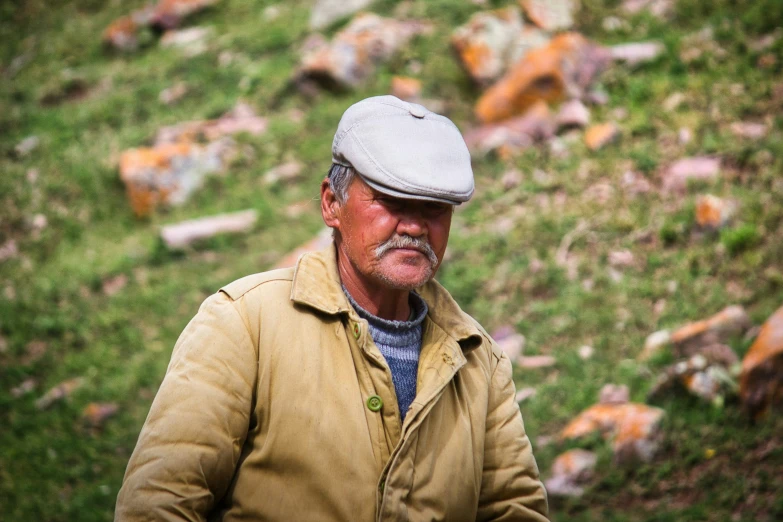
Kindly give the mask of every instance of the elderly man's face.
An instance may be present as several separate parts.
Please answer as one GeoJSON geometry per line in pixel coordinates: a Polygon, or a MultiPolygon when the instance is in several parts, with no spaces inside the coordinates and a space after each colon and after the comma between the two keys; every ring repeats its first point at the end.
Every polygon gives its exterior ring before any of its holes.
{"type": "Polygon", "coordinates": [[[390,288],[410,290],[421,286],[434,276],[443,257],[447,244],[453,209],[449,204],[388,196],[373,189],[356,175],[349,187],[347,201],[338,207],[335,222],[329,224],[339,230],[342,242],[342,248],[354,268],[361,274],[390,288]]]}

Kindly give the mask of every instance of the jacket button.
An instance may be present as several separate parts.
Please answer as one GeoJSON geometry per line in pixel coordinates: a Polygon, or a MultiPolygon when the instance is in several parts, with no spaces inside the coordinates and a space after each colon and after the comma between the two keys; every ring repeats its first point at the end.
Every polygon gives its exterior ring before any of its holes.
{"type": "Polygon", "coordinates": [[[354,323],[353,328],[353,334],[356,340],[357,339],[358,340],[360,336],[361,330],[360,326],[358,323],[354,323]]]}
{"type": "Polygon", "coordinates": [[[383,405],[382,399],[377,395],[371,395],[367,400],[367,406],[371,411],[376,412],[380,411],[383,405]]]}
{"type": "Polygon", "coordinates": [[[443,355],[443,359],[445,363],[449,365],[453,365],[454,363],[453,359],[452,358],[449,354],[445,353],[443,355]]]}

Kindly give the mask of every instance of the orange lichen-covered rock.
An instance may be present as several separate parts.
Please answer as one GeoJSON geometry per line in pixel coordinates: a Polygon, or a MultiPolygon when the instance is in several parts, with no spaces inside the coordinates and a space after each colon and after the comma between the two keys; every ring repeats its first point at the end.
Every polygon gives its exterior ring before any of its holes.
{"type": "Polygon", "coordinates": [[[103,40],[105,44],[110,45],[121,50],[133,50],[137,48],[138,44],[137,32],[139,28],[132,16],[123,16],[110,24],[105,30],[103,34],[103,40]]]}
{"type": "Polygon", "coordinates": [[[327,86],[350,88],[358,86],[373,73],[377,64],[387,60],[415,35],[431,30],[431,24],[414,21],[400,21],[379,16],[371,13],[362,13],[357,16],[329,42],[321,39],[312,39],[303,54],[300,66],[296,74],[296,81],[302,85],[312,80],[327,86]]]}
{"type": "Polygon", "coordinates": [[[219,0],[160,0],[152,12],[151,21],[152,25],[167,29],[171,29],[180,25],[182,19],[190,15],[216,3],[219,0]]]}
{"type": "Polygon", "coordinates": [[[547,34],[535,27],[524,25],[519,9],[513,5],[505,8],[482,12],[474,14],[465,25],[458,27],[452,34],[451,43],[466,71],[477,84],[484,85],[499,78],[510,66],[515,63],[530,50],[545,45],[551,39],[547,34]]]}
{"type": "Polygon", "coordinates": [[[695,211],[696,217],[696,221],[701,227],[708,228],[717,229],[723,226],[733,217],[736,207],[734,203],[709,194],[698,197],[695,211]]]}
{"type": "Polygon", "coordinates": [[[589,149],[594,151],[602,148],[615,140],[619,137],[620,133],[619,129],[616,124],[610,122],[606,122],[589,127],[585,133],[585,144],[589,149]]]}
{"type": "Polygon", "coordinates": [[[485,122],[500,121],[525,112],[532,105],[538,101],[559,102],[568,97],[579,98],[605,68],[611,59],[607,50],[589,41],[578,33],[564,33],[553,38],[549,44],[529,52],[518,62],[496,83],[485,92],[476,104],[475,111],[479,119],[485,122]]]}
{"type": "Polygon", "coordinates": [[[218,155],[208,147],[203,147],[197,144],[185,142],[161,144],[151,148],[131,149],[122,153],[120,160],[120,176],[126,187],[127,194],[134,211],[139,217],[149,215],[159,204],[180,204],[197,188],[201,185],[206,174],[219,170],[222,164],[218,155]]]}
{"type": "Polygon", "coordinates": [[[548,31],[553,31],[570,28],[574,22],[574,14],[578,6],[578,0],[519,0],[528,18],[539,27],[548,31]]]}
{"type": "Polygon", "coordinates": [[[759,417],[766,413],[772,405],[783,403],[783,307],[781,307],[765,322],[758,336],[743,360],[740,378],[740,395],[744,408],[754,417],[759,417]]]}
{"type": "Polygon", "coordinates": [[[160,0],[157,4],[135,11],[112,22],[103,33],[103,39],[106,44],[125,51],[135,50],[138,46],[138,34],[142,28],[151,26],[161,29],[171,29],[177,27],[185,17],[217,2],[219,0],[160,0]]]}
{"type": "Polygon", "coordinates": [[[595,453],[581,449],[573,449],[563,453],[556,458],[552,466],[552,476],[545,483],[548,494],[555,496],[581,496],[585,490],[580,486],[591,479],[598,458],[595,453]]]}
{"type": "Polygon", "coordinates": [[[410,101],[418,100],[420,98],[422,87],[421,81],[415,78],[397,76],[392,77],[391,90],[391,94],[403,100],[410,101]]]}
{"type": "Polygon", "coordinates": [[[606,438],[611,439],[616,459],[623,461],[638,459],[649,462],[657,448],[656,436],[658,432],[658,426],[664,414],[662,409],[636,403],[625,403],[623,404],[597,404],[582,412],[565,427],[561,434],[562,439],[572,439],[585,437],[597,432],[602,434],[606,438]]]}
{"type": "Polygon", "coordinates": [[[528,147],[537,141],[545,140],[553,137],[556,127],[555,118],[546,103],[539,101],[532,106],[522,115],[497,123],[486,124],[466,132],[464,138],[469,149],[476,154],[482,154],[503,148],[518,150],[528,147]]]}
{"type": "Polygon", "coordinates": [[[726,308],[720,312],[709,318],[684,325],[673,332],[670,337],[670,341],[686,355],[693,355],[698,347],[710,344],[723,342],[729,337],[740,334],[750,326],[750,320],[744,308],[738,305],[734,305],[726,308]]]}

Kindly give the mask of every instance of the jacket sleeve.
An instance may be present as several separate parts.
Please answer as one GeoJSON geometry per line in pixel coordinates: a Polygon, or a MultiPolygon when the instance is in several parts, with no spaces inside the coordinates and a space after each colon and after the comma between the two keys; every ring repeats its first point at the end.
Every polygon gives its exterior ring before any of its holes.
{"type": "Polygon", "coordinates": [[[225,493],[232,479],[247,434],[257,374],[257,353],[246,327],[230,298],[221,292],[208,298],[181,335],[175,346],[167,372],[154,401],[128,465],[116,505],[115,522],[156,521],[203,521],[225,493]]]}
{"type": "Polygon", "coordinates": [[[548,508],[546,492],[539,478],[538,468],[524,426],[519,407],[515,400],[515,394],[511,364],[506,355],[502,354],[491,380],[484,450],[484,464],[477,519],[497,521],[547,521],[548,508]]]}

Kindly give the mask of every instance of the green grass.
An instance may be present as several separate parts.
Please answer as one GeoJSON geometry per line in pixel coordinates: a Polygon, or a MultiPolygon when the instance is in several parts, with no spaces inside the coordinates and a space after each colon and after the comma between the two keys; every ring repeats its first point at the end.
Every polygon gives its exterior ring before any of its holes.
{"type": "MultiPolygon", "coordinates": [[[[281,2],[281,17],[266,23],[262,11],[273,2],[224,0],[186,23],[214,28],[206,53],[190,59],[152,40],[134,54],[104,52],[99,34],[109,22],[146,2],[74,1],[52,5],[35,0],[0,7],[0,63],[4,71],[20,56],[18,73],[0,78],[0,241],[15,240],[21,254],[0,264],[0,402],[0,519],[110,521],[124,469],[180,331],[205,297],[235,278],[271,267],[279,257],[321,230],[317,185],[329,166],[331,137],[344,108],[363,97],[386,93],[394,74],[419,76],[426,96],[448,101],[451,116],[463,130],[472,124],[472,105],[480,93],[468,80],[449,50],[450,31],[480,8],[470,2],[413,0],[409,15],[432,20],[435,32],[416,39],[358,90],[308,100],[290,91],[288,83],[307,33],[308,2],[281,2]],[[117,160],[122,150],[150,143],[158,127],[185,120],[214,117],[233,107],[237,99],[246,100],[271,120],[267,134],[237,138],[244,152],[224,176],[214,177],[184,205],[141,220],[133,216],[117,173],[117,160]],[[157,237],[160,225],[203,215],[254,207],[261,217],[252,235],[211,240],[182,255],[165,252],[157,237]],[[34,400],[60,381],[81,375],[87,383],[70,398],[41,413],[34,400]],[[260,174],[292,157],[306,165],[303,179],[294,185],[266,186],[260,174]],[[84,427],[80,413],[90,401],[118,403],[121,411],[98,432],[84,427]],[[173,106],[160,105],[157,93],[177,82],[188,84],[188,94],[173,106]],[[17,158],[13,147],[29,134],[40,137],[40,146],[27,157],[17,158]],[[129,283],[113,297],[103,294],[102,282],[124,273],[129,283]],[[9,390],[31,377],[38,381],[34,392],[15,399],[9,390]],[[39,359],[26,357],[27,346],[37,340],[47,347],[39,359]],[[38,233],[31,226],[35,215],[43,213],[49,224],[38,233]],[[293,219],[287,206],[303,202],[307,211],[293,219]],[[87,93],[79,100],[55,102],[82,89],[87,93]],[[221,52],[234,56],[229,66],[217,66],[221,52]],[[291,110],[303,111],[302,122],[291,121],[291,110]],[[409,72],[413,61],[421,63],[420,75],[409,72]]],[[[577,26],[589,37],[606,44],[657,39],[667,46],[662,59],[630,69],[617,66],[603,75],[599,84],[609,95],[609,104],[591,109],[593,122],[611,120],[623,108],[622,141],[591,154],[578,137],[563,158],[537,148],[505,162],[493,156],[474,162],[478,195],[456,214],[447,262],[438,277],[469,312],[491,330],[509,323],[527,336],[526,352],[555,355],[555,369],[514,371],[518,386],[537,386],[539,394],[521,406],[543,475],[565,445],[539,443],[540,437],[555,435],[577,413],[594,402],[603,383],[628,384],[633,399],[642,402],[664,360],[645,366],[634,361],[649,333],[710,315],[730,304],[743,304],[757,324],[781,305],[783,244],[783,92],[780,81],[783,39],[768,49],[778,61],[768,70],[757,66],[760,55],[748,43],[772,31],[783,17],[780,1],[769,0],[739,5],[732,1],[680,0],[670,21],[662,21],[644,12],[629,18],[628,32],[605,32],[600,22],[608,15],[622,15],[617,2],[584,1],[577,26]],[[622,176],[629,168],[640,172],[658,189],[661,170],[680,156],[719,154],[723,167],[720,182],[690,187],[685,195],[649,193],[631,197],[622,189],[622,176]],[[696,234],[693,211],[697,195],[707,192],[738,201],[737,219],[718,234],[696,234]],[[688,63],[680,59],[690,34],[710,25],[725,56],[705,55],[688,63]],[[768,121],[770,134],[755,143],[733,137],[729,123],[742,120],[768,121]],[[570,271],[554,262],[560,241],[584,219],[588,228],[569,248],[570,271]],[[633,251],[635,266],[612,272],[607,264],[610,251],[633,251]],[[514,167],[523,174],[520,187],[504,190],[501,175],[514,167]],[[684,103],[669,113],[660,108],[675,91],[684,94],[684,103]],[[680,126],[694,131],[690,144],[676,142],[680,126]],[[596,353],[585,363],[576,352],[587,343],[596,353]],[[536,168],[549,174],[545,181],[532,176],[536,168]],[[652,311],[664,299],[659,316],[652,311]]],[[[783,421],[778,414],[751,425],[732,400],[720,410],[684,396],[657,404],[666,409],[662,450],[651,464],[629,468],[614,466],[606,445],[599,443],[597,476],[582,499],[552,501],[552,520],[662,521],[673,520],[779,520],[783,515],[783,421]]],[[[374,11],[391,16],[398,3],[384,0],[375,3],[374,11]]],[[[750,344],[740,339],[732,345],[741,355],[750,344]]]]}

